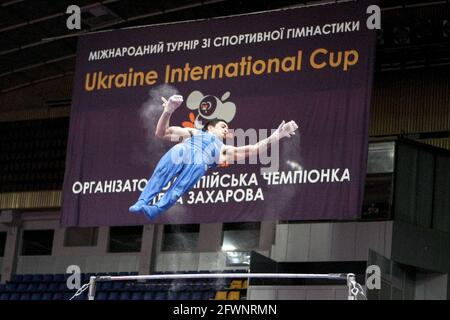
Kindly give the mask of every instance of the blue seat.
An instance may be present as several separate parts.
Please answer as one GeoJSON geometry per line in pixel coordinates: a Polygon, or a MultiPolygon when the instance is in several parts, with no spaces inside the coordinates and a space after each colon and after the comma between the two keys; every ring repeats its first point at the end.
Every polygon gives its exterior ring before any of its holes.
{"type": "Polygon", "coordinates": [[[52,292],[56,292],[58,291],[59,283],[53,282],[49,284],[47,288],[47,291],[52,292]]]}
{"type": "Polygon", "coordinates": [[[53,293],[51,292],[44,292],[42,296],[42,300],[52,300],[53,298],[53,293]]]}
{"type": "Polygon", "coordinates": [[[125,286],[125,282],[121,281],[114,281],[112,284],[112,290],[115,291],[119,291],[124,290],[125,286]]]}
{"type": "Polygon", "coordinates": [[[18,284],[16,283],[7,283],[5,289],[8,292],[13,292],[17,291],[18,284]]]}
{"type": "Polygon", "coordinates": [[[98,283],[99,287],[99,290],[106,291],[113,291],[113,283],[110,281],[103,282],[105,281],[103,281],[98,283]]]}
{"type": "Polygon", "coordinates": [[[31,300],[35,301],[38,300],[42,300],[42,294],[40,293],[32,293],[31,296],[31,300]]]}
{"type": "Polygon", "coordinates": [[[50,283],[54,281],[53,278],[54,280],[54,276],[51,274],[46,274],[43,276],[43,280],[41,281],[48,283],[50,283]]]}
{"type": "Polygon", "coordinates": [[[103,291],[96,293],[95,300],[108,300],[108,293],[103,291]]]}
{"type": "Polygon", "coordinates": [[[131,296],[131,300],[143,300],[143,293],[138,291],[136,292],[132,292],[131,296]]]}
{"type": "Polygon", "coordinates": [[[154,300],[155,294],[155,292],[151,291],[148,291],[144,292],[143,296],[143,300],[154,300]]]}
{"type": "Polygon", "coordinates": [[[46,292],[48,289],[48,284],[44,282],[40,283],[39,283],[37,287],[37,292],[46,292]]]}
{"type": "Polygon", "coordinates": [[[167,292],[165,291],[159,291],[155,292],[154,300],[167,300],[167,292]]]}
{"type": "Polygon", "coordinates": [[[11,280],[11,282],[16,282],[14,283],[21,282],[23,281],[23,275],[21,274],[17,274],[13,275],[13,276],[11,280]]]}
{"type": "Polygon", "coordinates": [[[64,275],[65,274],[55,274],[53,278],[53,281],[56,282],[65,282],[64,275]]]}
{"type": "Polygon", "coordinates": [[[17,286],[16,290],[14,291],[21,292],[26,292],[29,284],[27,283],[19,283],[17,286]]]}
{"type": "Polygon", "coordinates": [[[167,287],[163,284],[155,284],[157,283],[153,284],[152,283],[147,286],[147,287],[148,290],[153,291],[160,291],[165,289],[167,287]]]}
{"type": "Polygon", "coordinates": [[[30,283],[27,288],[26,291],[29,292],[35,292],[39,290],[37,290],[38,286],[38,283],[30,283]]]}
{"type": "Polygon", "coordinates": [[[63,293],[61,292],[57,292],[53,294],[52,300],[63,300],[63,293]]]}
{"type": "Polygon", "coordinates": [[[215,295],[215,291],[211,290],[207,290],[209,291],[205,291],[203,295],[202,300],[209,300],[214,299],[215,295]]]}
{"type": "Polygon", "coordinates": [[[0,300],[2,301],[6,300],[10,300],[10,296],[11,294],[7,292],[4,292],[0,294],[0,300]]]}
{"type": "Polygon", "coordinates": [[[108,300],[119,300],[119,292],[113,291],[111,291],[109,295],[108,300]]]}
{"type": "Polygon", "coordinates": [[[43,275],[41,274],[34,274],[32,277],[32,281],[30,281],[35,283],[39,282],[42,282],[43,280],[43,275]]]}
{"type": "Polygon", "coordinates": [[[69,290],[66,283],[65,282],[62,282],[58,283],[58,291],[63,292],[67,291],[69,290]]]}
{"type": "MultiPolygon", "coordinates": [[[[87,300],[88,298],[88,293],[89,292],[85,291],[83,293],[75,297],[73,300],[87,300]]],[[[73,294],[75,294],[74,292],[73,294]]]]}
{"type": "Polygon", "coordinates": [[[84,283],[82,284],[89,282],[90,278],[90,276],[88,274],[84,273],[82,274],[81,275],[81,283],[84,283]]]}
{"type": "MultiPolygon", "coordinates": [[[[167,300],[178,300],[179,294],[179,292],[177,291],[169,291],[169,293],[167,295],[167,300]]],[[[156,299],[159,300],[163,300],[161,299],[156,299]]]]}
{"type": "Polygon", "coordinates": [[[24,276],[23,274],[22,282],[32,282],[33,278],[33,275],[31,274],[25,274],[24,276]]]}
{"type": "Polygon", "coordinates": [[[204,291],[193,291],[191,297],[192,300],[203,300],[203,297],[204,291]]]}
{"type": "Polygon", "coordinates": [[[26,292],[27,293],[22,293],[20,296],[19,300],[23,301],[27,300],[31,300],[31,294],[26,292]]]}
{"type": "Polygon", "coordinates": [[[191,300],[192,294],[190,291],[183,291],[181,292],[180,293],[178,299],[181,300],[191,300]]]}
{"type": "Polygon", "coordinates": [[[67,291],[63,293],[62,300],[70,300],[71,297],[75,294],[75,290],[73,291],[67,291]]]}
{"type": "Polygon", "coordinates": [[[119,300],[129,300],[131,299],[131,295],[130,292],[126,291],[123,291],[120,293],[119,300]]]}
{"type": "Polygon", "coordinates": [[[12,300],[19,300],[20,298],[20,293],[11,293],[9,300],[11,301],[12,300]]]}

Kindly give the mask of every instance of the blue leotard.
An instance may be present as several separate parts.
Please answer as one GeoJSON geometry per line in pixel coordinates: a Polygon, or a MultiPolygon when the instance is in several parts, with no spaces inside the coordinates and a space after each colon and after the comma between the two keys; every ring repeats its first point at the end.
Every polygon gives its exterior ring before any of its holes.
{"type": "Polygon", "coordinates": [[[199,131],[190,138],[174,146],[161,158],[147,184],[140,196],[138,202],[148,204],[157,196],[168,183],[176,177],[176,179],[159,201],[152,205],[143,212],[150,218],[154,218],[171,207],[178,199],[195,185],[207,171],[210,168],[216,167],[219,161],[220,153],[223,143],[216,136],[204,131],[199,131]]]}

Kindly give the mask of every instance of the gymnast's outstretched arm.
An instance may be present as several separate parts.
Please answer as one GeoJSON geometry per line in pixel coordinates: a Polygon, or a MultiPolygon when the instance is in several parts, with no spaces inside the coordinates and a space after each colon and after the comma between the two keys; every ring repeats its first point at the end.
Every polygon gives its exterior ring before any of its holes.
{"type": "Polygon", "coordinates": [[[280,124],[278,128],[272,135],[267,138],[262,140],[255,144],[238,147],[230,146],[223,146],[222,153],[219,162],[223,163],[224,162],[232,163],[246,158],[257,154],[260,152],[264,152],[268,148],[270,144],[277,142],[284,137],[290,137],[294,135],[296,130],[298,129],[298,125],[293,120],[287,123],[284,121],[280,124]]]}
{"type": "Polygon", "coordinates": [[[181,142],[190,137],[198,130],[191,128],[184,128],[176,126],[169,126],[171,116],[174,111],[180,106],[183,101],[182,96],[178,95],[173,95],[167,100],[162,97],[164,110],[159,119],[157,125],[155,132],[155,136],[161,139],[174,142],[181,142]]]}

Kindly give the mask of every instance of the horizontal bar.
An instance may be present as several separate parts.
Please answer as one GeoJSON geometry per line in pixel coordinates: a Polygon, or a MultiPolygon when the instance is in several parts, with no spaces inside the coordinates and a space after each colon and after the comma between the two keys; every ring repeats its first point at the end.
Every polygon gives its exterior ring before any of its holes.
{"type": "Polygon", "coordinates": [[[206,273],[208,274],[174,274],[152,275],[121,276],[96,276],[94,281],[114,281],[137,280],[147,280],[170,279],[188,279],[211,278],[252,278],[293,279],[320,279],[343,280],[347,280],[348,275],[354,275],[350,273],[330,274],[302,274],[280,273],[238,273],[212,274],[206,273]]]}

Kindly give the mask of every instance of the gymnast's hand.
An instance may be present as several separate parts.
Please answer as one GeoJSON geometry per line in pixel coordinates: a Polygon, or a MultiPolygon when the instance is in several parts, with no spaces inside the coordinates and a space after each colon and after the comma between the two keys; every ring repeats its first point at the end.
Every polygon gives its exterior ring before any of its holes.
{"type": "Polygon", "coordinates": [[[295,135],[295,132],[298,128],[298,126],[295,121],[291,120],[290,122],[286,123],[283,121],[278,128],[274,133],[275,138],[278,140],[279,140],[284,137],[288,137],[289,138],[294,135],[295,135]]]}
{"type": "Polygon", "coordinates": [[[167,100],[163,97],[161,97],[161,98],[163,102],[164,111],[171,114],[172,113],[181,105],[183,101],[183,97],[180,95],[173,95],[167,100]]]}

